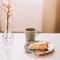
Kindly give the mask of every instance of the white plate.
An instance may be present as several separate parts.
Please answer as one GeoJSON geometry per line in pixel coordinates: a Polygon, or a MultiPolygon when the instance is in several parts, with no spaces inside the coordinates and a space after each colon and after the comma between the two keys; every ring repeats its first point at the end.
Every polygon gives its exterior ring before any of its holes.
{"type": "Polygon", "coordinates": [[[54,50],[54,48],[52,44],[50,43],[48,43],[48,51],[45,52],[48,53],[54,50]]]}
{"type": "MultiPolygon", "coordinates": [[[[30,43],[26,43],[24,47],[25,47],[25,51],[32,54],[36,53],[38,50],[31,50],[27,47],[31,44],[35,42],[28,42],[30,43]]],[[[54,49],[53,45],[49,42],[46,43],[48,43],[48,47],[44,54],[46,54],[53,51],[54,49]]],[[[34,41],[37,42],[42,42],[40,41],[34,41]]],[[[42,55],[43,55],[43,53],[39,53],[42,55]]],[[[39,49],[39,51],[40,51],[40,50],[39,49]]]]}

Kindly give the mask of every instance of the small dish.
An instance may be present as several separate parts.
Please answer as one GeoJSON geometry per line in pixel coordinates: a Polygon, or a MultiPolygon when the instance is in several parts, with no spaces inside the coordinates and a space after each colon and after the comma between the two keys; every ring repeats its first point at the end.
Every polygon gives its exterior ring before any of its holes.
{"type": "Polygon", "coordinates": [[[32,50],[28,48],[29,45],[36,42],[36,43],[41,42],[43,41],[35,41],[33,42],[29,42],[25,44],[24,49],[25,47],[25,52],[29,53],[33,55],[40,55],[38,56],[43,55],[44,55],[48,53],[53,51],[54,49],[53,45],[49,42],[45,41],[42,42],[47,42],[48,44],[48,48],[44,51],[36,50],[32,50]]]}

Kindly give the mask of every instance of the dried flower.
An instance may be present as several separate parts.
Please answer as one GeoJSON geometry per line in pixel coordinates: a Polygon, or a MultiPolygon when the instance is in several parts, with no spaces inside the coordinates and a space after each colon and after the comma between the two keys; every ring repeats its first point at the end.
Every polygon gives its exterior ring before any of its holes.
{"type": "Polygon", "coordinates": [[[5,9],[7,12],[7,16],[8,18],[14,15],[14,10],[12,5],[12,1],[10,0],[3,0],[3,2],[2,3],[5,8],[5,9]]]}

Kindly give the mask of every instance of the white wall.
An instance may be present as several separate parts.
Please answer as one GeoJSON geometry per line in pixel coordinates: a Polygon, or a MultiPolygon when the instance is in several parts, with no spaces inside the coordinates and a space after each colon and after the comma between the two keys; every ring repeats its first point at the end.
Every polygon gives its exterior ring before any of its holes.
{"type": "MultiPolygon", "coordinates": [[[[13,0],[13,4],[15,11],[15,16],[13,20],[12,19],[10,23],[11,27],[10,25],[12,31],[19,32],[23,32],[26,27],[35,27],[35,28],[40,30],[41,31],[42,31],[42,27],[43,13],[43,0],[13,0]]],[[[6,26],[4,24],[6,23],[3,23],[5,19],[5,17],[1,18],[0,16],[1,20],[1,22],[2,26],[1,24],[2,28],[0,29],[4,30],[4,26],[6,26]]],[[[2,7],[2,9],[3,9],[3,8],[2,7]]],[[[0,12],[1,12],[1,11],[0,10],[0,12]]],[[[3,14],[3,16],[4,16],[4,15],[3,14]]]]}

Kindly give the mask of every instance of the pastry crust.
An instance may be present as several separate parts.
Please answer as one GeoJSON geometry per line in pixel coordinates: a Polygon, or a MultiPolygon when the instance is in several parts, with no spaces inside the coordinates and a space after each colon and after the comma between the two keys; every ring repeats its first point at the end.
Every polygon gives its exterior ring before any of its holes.
{"type": "Polygon", "coordinates": [[[48,48],[48,43],[34,43],[30,44],[28,48],[31,49],[35,49],[38,50],[36,49],[44,50],[48,48]]]}

